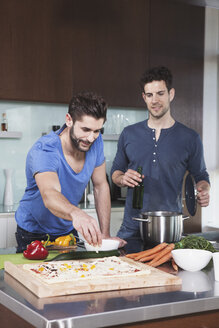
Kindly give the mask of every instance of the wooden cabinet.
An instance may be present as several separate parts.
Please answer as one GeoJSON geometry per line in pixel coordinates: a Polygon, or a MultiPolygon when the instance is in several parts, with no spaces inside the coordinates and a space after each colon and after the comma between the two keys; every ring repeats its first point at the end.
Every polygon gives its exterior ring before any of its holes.
{"type": "Polygon", "coordinates": [[[175,119],[194,129],[202,135],[203,92],[203,77],[204,55],[204,35],[205,13],[205,8],[172,1],[155,0],[151,1],[150,22],[150,46],[149,48],[150,66],[159,65],[163,65],[169,67],[173,74],[173,83],[176,90],[175,98],[171,106],[173,115],[175,119]]]}
{"type": "Polygon", "coordinates": [[[0,4],[0,27],[1,31],[0,40],[1,47],[0,56],[0,99],[38,101],[61,103],[68,103],[73,93],[87,90],[97,92],[103,96],[111,106],[143,106],[138,83],[141,74],[148,62],[148,30],[149,0],[139,0],[135,3],[131,0],[113,0],[109,1],[95,0],[40,0],[36,1],[30,0],[2,0],[0,4]]]}
{"type": "Polygon", "coordinates": [[[173,108],[176,119],[180,119],[200,132],[202,121],[202,100],[204,37],[204,7],[194,6],[171,0],[112,0],[108,1],[98,0],[18,0],[1,0],[0,5],[0,42],[1,46],[0,55],[0,99],[30,101],[40,101],[54,103],[68,103],[73,93],[87,90],[96,92],[104,97],[110,106],[140,107],[145,108],[139,85],[139,80],[143,72],[147,67],[161,64],[169,66],[173,70],[176,89],[176,97],[173,108]]]}
{"type": "Polygon", "coordinates": [[[85,1],[78,0],[73,2],[73,15],[72,20],[73,42],[73,92],[79,92],[82,90],[92,90],[102,95],[107,101],[110,106],[144,106],[139,86],[139,82],[141,75],[148,63],[149,9],[149,0],[140,0],[136,1],[128,0],[115,0],[105,1],[99,0],[85,1]]]}
{"type": "Polygon", "coordinates": [[[71,12],[72,0],[67,0],[63,1],[57,0],[39,0],[35,1],[31,0],[2,0],[0,4],[0,42],[1,46],[0,55],[0,99],[30,101],[41,101],[61,103],[69,101],[72,91],[72,54],[71,49],[72,45],[71,40],[71,12]]]}

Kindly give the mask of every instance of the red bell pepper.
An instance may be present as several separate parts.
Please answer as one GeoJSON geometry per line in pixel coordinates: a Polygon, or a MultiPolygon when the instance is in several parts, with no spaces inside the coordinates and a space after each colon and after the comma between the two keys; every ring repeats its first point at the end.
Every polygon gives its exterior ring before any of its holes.
{"type": "Polygon", "coordinates": [[[36,240],[32,242],[32,243],[28,245],[26,250],[23,253],[24,257],[31,260],[41,260],[46,259],[49,253],[48,252],[48,251],[43,245],[40,241],[36,240]]]}

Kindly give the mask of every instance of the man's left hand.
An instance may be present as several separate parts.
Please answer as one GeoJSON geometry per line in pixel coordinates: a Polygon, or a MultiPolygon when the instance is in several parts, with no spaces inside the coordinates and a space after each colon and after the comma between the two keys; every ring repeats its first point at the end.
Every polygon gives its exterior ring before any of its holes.
{"type": "Polygon", "coordinates": [[[119,243],[119,248],[125,247],[124,246],[128,243],[126,241],[118,237],[108,237],[110,236],[107,237],[102,235],[102,239],[112,239],[117,240],[121,243],[119,243]]]}
{"type": "Polygon", "coordinates": [[[197,192],[198,192],[197,196],[197,200],[201,207],[207,207],[209,204],[210,197],[209,195],[210,185],[205,181],[201,181],[197,183],[197,192]]]}

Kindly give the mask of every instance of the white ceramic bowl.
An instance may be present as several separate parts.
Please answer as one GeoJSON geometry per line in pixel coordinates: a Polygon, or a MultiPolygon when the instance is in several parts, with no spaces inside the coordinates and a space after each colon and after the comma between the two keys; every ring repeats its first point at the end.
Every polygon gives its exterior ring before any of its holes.
{"type": "Polygon", "coordinates": [[[212,257],[212,253],[211,252],[206,250],[192,249],[177,249],[172,251],[172,255],[174,260],[179,267],[184,270],[193,272],[201,270],[208,264],[212,257]]]}
{"type": "Polygon", "coordinates": [[[87,251],[103,251],[114,250],[118,249],[119,245],[119,241],[118,240],[110,239],[102,239],[102,243],[101,247],[96,247],[91,245],[86,242],[84,244],[87,251]]]}

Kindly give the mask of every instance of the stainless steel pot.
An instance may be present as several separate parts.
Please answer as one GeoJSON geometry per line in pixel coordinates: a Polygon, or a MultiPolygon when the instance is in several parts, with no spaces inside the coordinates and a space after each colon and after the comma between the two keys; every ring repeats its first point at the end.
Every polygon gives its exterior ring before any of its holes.
{"type": "Polygon", "coordinates": [[[141,213],[141,218],[133,218],[133,220],[139,221],[140,225],[140,231],[142,239],[145,244],[153,244],[155,245],[164,242],[171,243],[177,242],[181,239],[183,231],[183,220],[189,218],[189,217],[176,212],[158,211],[154,212],[145,212],[141,213]]]}

